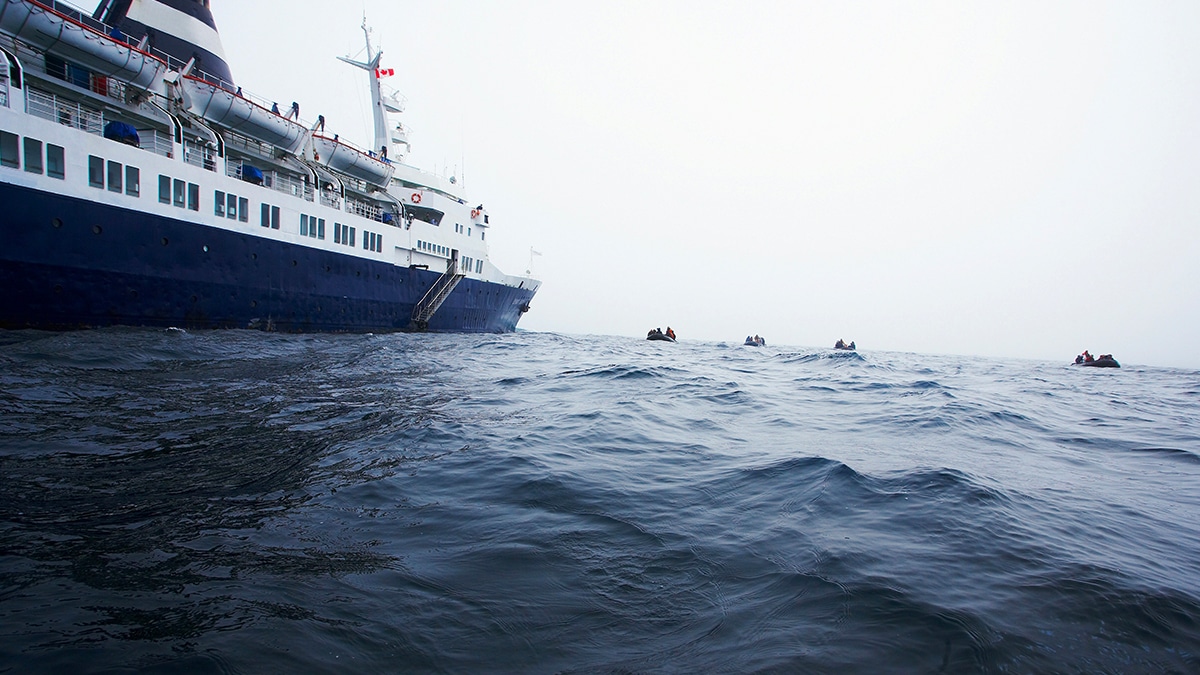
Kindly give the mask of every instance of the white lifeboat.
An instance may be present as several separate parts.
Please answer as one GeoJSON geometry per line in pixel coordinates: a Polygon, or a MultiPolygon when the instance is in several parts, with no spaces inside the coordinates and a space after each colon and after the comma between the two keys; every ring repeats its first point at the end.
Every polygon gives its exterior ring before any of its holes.
{"type": "Polygon", "coordinates": [[[181,79],[186,103],[192,112],[207,120],[294,153],[303,148],[308,130],[298,122],[284,117],[246,98],[205,80],[192,76],[186,76],[181,79]]]}
{"type": "Polygon", "coordinates": [[[100,75],[117,78],[139,88],[148,90],[159,87],[168,67],[165,62],[105,33],[106,26],[85,15],[73,12],[69,15],[51,8],[42,3],[28,0],[0,0],[0,32],[16,37],[43,51],[51,51],[68,61],[76,63],[100,75]]]}
{"type": "Polygon", "coordinates": [[[383,187],[389,183],[394,171],[393,165],[378,157],[337,139],[330,138],[313,133],[314,160],[318,163],[343,174],[383,187]]]}

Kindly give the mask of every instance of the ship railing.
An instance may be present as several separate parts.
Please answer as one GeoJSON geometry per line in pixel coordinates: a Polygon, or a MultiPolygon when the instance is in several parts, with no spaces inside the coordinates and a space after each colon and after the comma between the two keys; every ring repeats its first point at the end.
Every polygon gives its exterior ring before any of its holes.
{"type": "Polygon", "coordinates": [[[330,191],[322,191],[320,194],[320,202],[322,205],[340,210],[341,206],[341,200],[336,194],[330,191]]]}
{"type": "Polygon", "coordinates": [[[114,29],[79,9],[67,3],[54,0],[39,0],[40,4],[47,6],[54,11],[67,17],[76,23],[100,33],[111,36],[114,29]]]}
{"type": "Polygon", "coordinates": [[[187,140],[184,144],[183,158],[186,163],[212,171],[216,172],[216,167],[211,148],[202,145],[193,141],[187,140]]]}
{"type": "Polygon", "coordinates": [[[170,135],[164,133],[156,129],[138,129],[139,139],[139,145],[142,149],[164,157],[173,158],[173,143],[170,135]]]}
{"type": "Polygon", "coordinates": [[[348,197],[346,198],[346,211],[377,222],[382,222],[383,209],[376,205],[348,197]]]}
{"type": "Polygon", "coordinates": [[[0,106],[9,107],[9,87],[8,66],[6,65],[0,68],[0,94],[0,106]]]}
{"type": "Polygon", "coordinates": [[[28,88],[26,99],[26,112],[37,117],[69,126],[91,133],[99,135],[103,133],[103,116],[99,111],[88,108],[77,102],[61,99],[55,95],[35,89],[28,88]]]}
{"type": "MultiPolygon", "coordinates": [[[[262,170],[263,178],[263,186],[281,193],[299,197],[308,201],[314,201],[314,191],[311,185],[291,175],[272,170],[262,170]]],[[[228,177],[243,180],[243,173],[244,161],[236,158],[230,158],[226,163],[225,173],[228,177]]]]}
{"type": "Polygon", "coordinates": [[[310,202],[314,201],[314,191],[312,185],[289,175],[276,172],[271,172],[273,176],[270,187],[276,191],[298,197],[310,202]]]}
{"type": "Polygon", "coordinates": [[[247,137],[232,131],[224,131],[223,135],[227,147],[237,148],[249,154],[257,155],[263,158],[271,158],[274,154],[273,146],[247,137]]]}

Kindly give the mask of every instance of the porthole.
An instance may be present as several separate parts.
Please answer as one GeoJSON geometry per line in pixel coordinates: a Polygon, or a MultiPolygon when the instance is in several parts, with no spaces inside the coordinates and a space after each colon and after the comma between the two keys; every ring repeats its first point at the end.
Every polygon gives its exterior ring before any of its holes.
{"type": "Polygon", "coordinates": [[[198,302],[198,297],[194,295],[192,296],[191,297],[191,302],[194,303],[198,302]]]}
{"type": "Polygon", "coordinates": [[[99,225],[94,225],[92,229],[93,233],[98,235],[102,233],[102,227],[99,225]]]}
{"type": "Polygon", "coordinates": [[[161,243],[163,246],[167,246],[169,244],[169,240],[166,236],[161,238],[161,243]]]}
{"type": "Polygon", "coordinates": [[[250,305],[252,308],[256,308],[257,306],[257,301],[255,300],[251,300],[250,305]]]}
{"type": "Polygon", "coordinates": [[[293,260],[292,263],[293,267],[298,266],[298,262],[297,260],[293,260]]]}
{"type": "Polygon", "coordinates": [[[62,293],[63,289],[64,288],[60,285],[56,284],[53,289],[54,293],[58,294],[62,293]]]}
{"type": "Polygon", "coordinates": [[[205,244],[202,248],[203,252],[209,252],[209,247],[206,245],[205,244]]]}
{"type": "Polygon", "coordinates": [[[257,260],[257,253],[252,253],[251,255],[251,259],[253,260],[257,260]]]}
{"type": "Polygon", "coordinates": [[[52,221],[52,226],[57,229],[57,228],[61,228],[63,224],[62,220],[59,218],[53,218],[52,221]]]}

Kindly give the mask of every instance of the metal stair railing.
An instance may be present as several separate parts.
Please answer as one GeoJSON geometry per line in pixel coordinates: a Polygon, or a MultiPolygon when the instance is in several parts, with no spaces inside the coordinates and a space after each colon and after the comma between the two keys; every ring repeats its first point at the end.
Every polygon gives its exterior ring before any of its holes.
{"type": "Polygon", "coordinates": [[[417,330],[422,331],[427,329],[429,321],[443,304],[446,299],[465,275],[458,272],[458,258],[451,258],[448,263],[446,271],[437,279],[424,296],[415,306],[411,319],[410,330],[417,330]]]}

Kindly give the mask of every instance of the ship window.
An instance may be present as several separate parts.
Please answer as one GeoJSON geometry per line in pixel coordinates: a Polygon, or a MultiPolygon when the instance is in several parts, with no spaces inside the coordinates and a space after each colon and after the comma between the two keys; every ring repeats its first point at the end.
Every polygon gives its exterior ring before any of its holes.
{"type": "Polygon", "coordinates": [[[355,244],[356,228],[350,226],[349,233],[349,244],[352,248],[355,244]]]}
{"type": "Polygon", "coordinates": [[[18,152],[19,140],[19,136],[15,134],[0,131],[0,165],[12,168],[19,168],[20,164],[18,152]]]}
{"type": "Polygon", "coordinates": [[[217,216],[225,216],[225,202],[226,196],[224,192],[218,190],[214,192],[214,214],[217,216]]]}
{"type": "Polygon", "coordinates": [[[301,236],[308,236],[308,232],[309,226],[308,224],[309,218],[307,214],[300,214],[300,228],[299,232],[301,236]]]}
{"type": "Polygon", "coordinates": [[[117,162],[107,161],[107,186],[109,191],[120,193],[123,189],[122,183],[123,165],[117,162]]]}
{"type": "Polygon", "coordinates": [[[163,175],[159,175],[159,202],[166,204],[171,204],[171,181],[170,177],[163,175]]]}
{"type": "Polygon", "coordinates": [[[186,185],[185,181],[177,179],[173,179],[173,189],[172,193],[174,206],[182,208],[185,204],[185,191],[186,185]]]}
{"type": "Polygon", "coordinates": [[[226,217],[230,219],[236,219],[238,215],[238,199],[236,195],[232,194],[226,194],[226,217]]]}
{"type": "Polygon", "coordinates": [[[481,274],[482,270],[482,266],[483,262],[484,261],[480,260],[476,262],[476,272],[481,274]]]}
{"type": "Polygon", "coordinates": [[[334,225],[334,244],[341,244],[341,231],[342,225],[335,222],[334,225]]]}
{"type": "Polygon", "coordinates": [[[316,235],[318,239],[325,239],[325,219],[317,219],[317,233],[316,235]]]}
{"type": "Polygon", "coordinates": [[[136,197],[140,196],[140,171],[138,167],[130,166],[125,166],[125,190],[127,195],[136,197]]]}
{"type": "Polygon", "coordinates": [[[43,146],[42,141],[27,137],[24,139],[25,171],[40,174],[43,172],[43,146]]]}
{"type": "Polygon", "coordinates": [[[467,234],[469,238],[471,235],[471,227],[468,227],[467,230],[467,234]]]}
{"type": "Polygon", "coordinates": [[[248,198],[239,198],[238,203],[238,213],[240,222],[248,222],[248,198]]]}
{"type": "Polygon", "coordinates": [[[270,205],[262,202],[260,212],[260,223],[262,227],[269,227],[270,223],[270,205]]]}
{"type": "Polygon", "coordinates": [[[271,213],[271,229],[280,229],[280,208],[273,206],[271,213]]]}
{"type": "Polygon", "coordinates": [[[199,203],[200,198],[199,194],[200,188],[199,184],[188,183],[187,190],[188,209],[195,211],[199,211],[200,206],[199,203]]]}
{"type": "Polygon", "coordinates": [[[371,239],[375,234],[364,230],[363,245],[364,250],[372,250],[372,247],[370,245],[371,239]]]}
{"type": "Polygon", "coordinates": [[[104,160],[96,156],[89,156],[89,170],[88,174],[89,186],[97,188],[104,188],[104,160]]]}
{"type": "Polygon", "coordinates": [[[52,144],[47,144],[46,149],[46,165],[47,175],[54,178],[61,179],[65,178],[65,152],[63,147],[52,144]]]}

